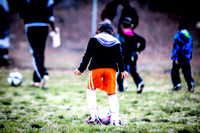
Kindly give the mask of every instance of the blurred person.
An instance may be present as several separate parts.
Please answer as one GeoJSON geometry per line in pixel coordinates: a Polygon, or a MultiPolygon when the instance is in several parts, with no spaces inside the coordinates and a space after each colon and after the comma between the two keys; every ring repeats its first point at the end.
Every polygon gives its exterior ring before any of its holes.
{"type": "Polygon", "coordinates": [[[32,85],[36,87],[40,86],[44,89],[48,89],[47,82],[49,79],[49,75],[46,68],[44,63],[45,57],[44,53],[45,51],[46,40],[48,35],[49,29],[48,25],[50,24],[50,25],[55,33],[56,31],[54,21],[55,20],[53,12],[54,4],[54,0],[19,0],[18,5],[19,3],[19,14],[20,18],[24,20],[25,28],[25,32],[30,48],[30,52],[32,55],[33,67],[34,65],[33,80],[32,85]]]}
{"type": "Polygon", "coordinates": [[[77,75],[81,75],[85,70],[90,61],[89,70],[89,72],[87,88],[87,100],[88,106],[90,113],[91,114],[89,118],[86,122],[89,124],[92,123],[96,123],[100,122],[98,118],[97,112],[96,93],[96,88],[98,88],[102,91],[105,91],[107,94],[111,112],[112,113],[111,118],[111,123],[116,126],[121,126],[123,125],[119,119],[119,105],[117,96],[116,91],[116,71],[118,71],[118,67],[121,74],[121,78],[125,78],[128,77],[128,74],[124,69],[123,57],[121,52],[121,48],[119,40],[112,36],[113,32],[113,27],[108,23],[102,23],[97,26],[97,28],[96,35],[89,40],[86,52],[83,57],[82,61],[78,69],[77,69],[73,72],[77,75]]]}
{"type": "Polygon", "coordinates": [[[193,46],[192,37],[188,30],[187,31],[188,24],[187,20],[182,17],[182,18],[179,19],[178,24],[178,29],[179,31],[175,34],[174,39],[173,48],[171,56],[171,58],[173,61],[173,63],[171,71],[171,77],[174,88],[172,90],[176,91],[181,89],[181,82],[179,70],[182,69],[183,74],[188,86],[188,91],[190,92],[194,92],[195,83],[192,77],[191,70],[190,61],[192,58],[193,46]]]}
{"type": "MultiPolygon", "coordinates": [[[[126,18],[122,21],[121,28],[121,29],[118,34],[113,35],[121,42],[122,52],[124,57],[125,69],[127,71],[130,73],[137,87],[137,93],[142,93],[144,85],[144,82],[140,76],[137,72],[137,62],[139,53],[145,49],[146,43],[145,39],[141,36],[137,34],[133,31],[133,22],[131,18],[129,17],[124,17],[126,18]]],[[[120,78],[122,74],[118,73],[117,76],[117,85],[118,91],[124,91],[127,89],[128,85],[125,80],[120,78]]]]}
{"type": "Polygon", "coordinates": [[[9,5],[7,0],[0,0],[0,20],[1,18],[0,23],[0,66],[5,66],[9,64],[8,61],[8,55],[10,44],[9,36],[10,20],[10,16],[9,5]]]}
{"type": "Polygon", "coordinates": [[[107,22],[112,23],[115,28],[119,28],[117,29],[120,30],[120,26],[122,22],[125,17],[130,17],[132,19],[133,29],[137,27],[138,26],[138,22],[139,20],[138,15],[135,9],[130,5],[129,0],[114,0],[110,2],[106,5],[106,6],[104,10],[102,12],[101,17],[102,21],[103,21],[107,22]]]}

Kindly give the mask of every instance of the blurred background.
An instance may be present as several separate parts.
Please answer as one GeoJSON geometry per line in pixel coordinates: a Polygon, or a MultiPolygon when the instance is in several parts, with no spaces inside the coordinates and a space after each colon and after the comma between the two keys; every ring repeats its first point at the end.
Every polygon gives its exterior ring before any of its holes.
{"type": "MultiPolygon", "coordinates": [[[[194,46],[193,58],[191,62],[192,70],[193,74],[200,74],[200,51],[199,30],[197,27],[197,22],[200,21],[199,13],[200,13],[197,0],[191,0],[189,1],[183,0],[130,0],[131,6],[135,8],[139,16],[139,24],[134,31],[146,39],[146,49],[139,55],[138,66],[138,70],[141,72],[149,72],[147,73],[158,72],[169,73],[172,65],[171,56],[174,35],[177,31],[177,21],[182,15],[186,15],[190,23],[189,31],[193,37],[193,48],[194,46]]],[[[61,46],[57,48],[52,48],[52,41],[50,37],[48,37],[45,54],[46,54],[45,62],[48,69],[69,70],[73,70],[78,67],[87,46],[88,41],[91,36],[92,14],[93,0],[55,0],[56,4],[54,10],[54,14],[56,21],[56,26],[60,28],[61,38],[61,46]]],[[[11,15],[11,23],[9,33],[10,38],[9,61],[10,65],[5,68],[32,69],[32,61],[28,46],[24,32],[24,27],[23,20],[20,19],[15,5],[16,5],[17,0],[9,0],[9,3],[11,15]]],[[[97,11],[97,23],[101,22],[100,16],[107,3],[112,0],[98,0],[97,11]]]]}

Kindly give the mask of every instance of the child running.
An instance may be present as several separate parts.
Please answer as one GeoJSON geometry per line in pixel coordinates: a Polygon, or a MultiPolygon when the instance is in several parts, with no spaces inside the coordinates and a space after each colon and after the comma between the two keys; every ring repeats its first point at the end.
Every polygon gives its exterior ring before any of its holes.
{"type": "Polygon", "coordinates": [[[87,102],[90,113],[91,114],[88,120],[86,121],[88,124],[93,123],[98,123],[99,119],[97,113],[96,92],[96,88],[97,88],[103,91],[107,92],[110,109],[112,114],[111,117],[111,124],[117,126],[123,126],[123,125],[119,119],[119,105],[117,96],[116,91],[116,71],[118,71],[118,67],[121,74],[121,78],[125,78],[128,77],[128,73],[124,70],[124,65],[123,60],[120,43],[119,40],[112,36],[113,32],[113,26],[107,23],[100,23],[97,27],[96,35],[89,40],[86,52],[83,57],[82,62],[79,68],[73,72],[77,75],[81,75],[87,67],[88,63],[89,65],[89,72],[87,88],[87,102]]]}
{"type": "MultiPolygon", "coordinates": [[[[126,70],[130,73],[137,87],[137,92],[138,94],[142,93],[144,86],[144,82],[143,80],[137,72],[137,62],[139,53],[140,53],[145,49],[146,43],[145,39],[141,36],[133,32],[133,26],[132,19],[129,17],[125,17],[122,22],[119,32],[115,35],[116,39],[117,37],[121,43],[122,51],[124,57],[125,69],[126,70]]],[[[118,91],[125,91],[128,85],[126,84],[125,80],[121,79],[121,77],[120,72],[117,77],[117,87],[118,91]]]]}

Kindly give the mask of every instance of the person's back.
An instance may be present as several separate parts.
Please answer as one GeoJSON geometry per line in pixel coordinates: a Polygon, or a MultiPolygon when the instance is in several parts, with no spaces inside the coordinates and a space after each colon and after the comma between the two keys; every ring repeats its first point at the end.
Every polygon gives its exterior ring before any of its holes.
{"type": "Polygon", "coordinates": [[[48,22],[49,16],[53,15],[53,11],[51,7],[52,6],[54,2],[51,1],[53,0],[20,0],[18,4],[19,4],[19,14],[20,18],[24,19],[25,23],[34,22],[48,22]]]}
{"type": "Polygon", "coordinates": [[[91,52],[92,50],[92,59],[89,68],[89,70],[96,68],[113,68],[117,71],[118,69],[116,64],[118,59],[120,55],[119,51],[120,47],[120,42],[115,38],[109,34],[107,33],[101,33],[95,36],[91,40],[93,41],[94,47],[93,45],[91,52]]]}
{"type": "Polygon", "coordinates": [[[90,116],[88,120],[85,122],[89,124],[94,123],[101,123],[101,121],[98,116],[97,110],[96,95],[96,90],[97,88],[107,93],[111,112],[112,114],[110,120],[111,118],[111,123],[116,126],[123,126],[123,125],[119,119],[119,105],[117,96],[116,91],[116,72],[118,68],[122,75],[121,78],[125,78],[128,77],[128,73],[124,70],[124,66],[122,54],[119,40],[115,38],[111,35],[113,32],[113,26],[107,23],[101,23],[97,28],[97,30],[96,35],[92,38],[90,38],[87,49],[80,65],[80,67],[73,72],[77,75],[81,75],[83,73],[87,66],[89,62],[90,62],[87,89],[87,98],[88,108],[90,112],[90,116]]]}
{"type": "Polygon", "coordinates": [[[105,32],[103,32],[96,35],[92,38],[89,41],[87,50],[84,56],[83,61],[80,66],[80,71],[83,72],[86,68],[90,58],[91,58],[91,61],[89,66],[89,70],[91,70],[99,68],[112,68],[116,70],[117,71],[119,66],[120,71],[123,71],[123,63],[121,58],[122,54],[121,53],[121,49],[120,42],[116,38],[109,34],[105,32]]]}

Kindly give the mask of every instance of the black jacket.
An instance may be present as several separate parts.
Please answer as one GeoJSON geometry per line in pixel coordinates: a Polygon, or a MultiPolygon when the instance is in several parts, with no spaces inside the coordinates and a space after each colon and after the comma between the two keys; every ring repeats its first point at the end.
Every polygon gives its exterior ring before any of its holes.
{"type": "Polygon", "coordinates": [[[24,19],[25,25],[26,23],[39,22],[43,22],[48,23],[49,21],[50,16],[53,16],[53,11],[54,3],[50,3],[49,5],[49,0],[30,0],[29,4],[27,0],[18,0],[18,4],[17,7],[18,5],[19,14],[20,18],[24,19]]]}
{"type": "MultiPolygon", "coordinates": [[[[132,22],[134,25],[133,29],[138,26],[138,22],[139,20],[138,15],[135,9],[129,5],[129,4],[128,2],[125,6],[124,4],[124,8],[123,8],[119,24],[121,24],[121,23],[125,17],[130,17],[132,20],[132,22]]],[[[104,20],[106,18],[110,19],[112,21],[113,19],[116,15],[117,8],[119,4],[120,4],[118,0],[114,0],[116,1],[109,2],[106,6],[101,15],[101,19],[104,20]]]]}
{"type": "Polygon", "coordinates": [[[124,57],[124,61],[127,66],[128,63],[129,65],[131,61],[131,57],[133,56],[137,56],[136,52],[140,52],[144,50],[146,45],[146,43],[145,39],[141,36],[140,36],[135,33],[134,32],[134,36],[125,35],[124,33],[118,33],[114,36],[121,42],[122,52],[124,57]]]}
{"type": "Polygon", "coordinates": [[[82,63],[81,63],[79,68],[77,69],[81,72],[83,72],[87,67],[90,61],[89,70],[91,70],[99,68],[112,68],[118,71],[118,67],[119,67],[119,71],[122,72],[124,71],[124,65],[123,60],[120,43],[117,44],[113,46],[109,47],[104,46],[95,38],[91,38],[89,41],[86,52],[85,53],[82,60],[82,63]]]}

